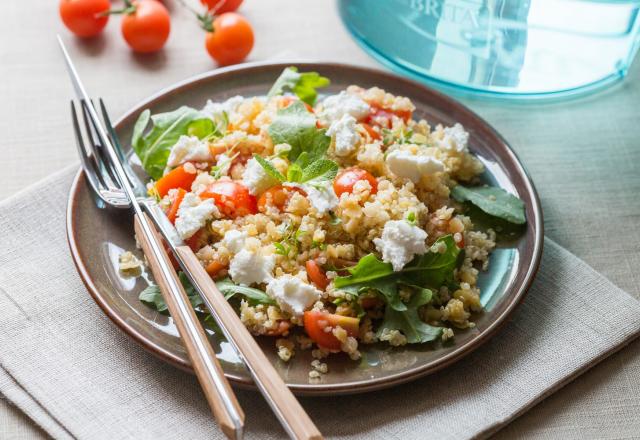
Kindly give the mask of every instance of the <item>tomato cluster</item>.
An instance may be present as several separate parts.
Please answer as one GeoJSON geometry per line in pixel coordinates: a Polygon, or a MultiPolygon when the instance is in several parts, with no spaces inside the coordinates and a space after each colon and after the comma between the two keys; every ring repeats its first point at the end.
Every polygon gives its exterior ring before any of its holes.
{"type": "MultiPolygon", "coordinates": [[[[110,0],[60,0],[59,11],[62,21],[69,30],[76,35],[83,38],[93,37],[101,33],[108,23],[110,15],[118,14],[123,16],[121,23],[122,36],[132,50],[139,53],[149,53],[158,51],[163,48],[167,41],[171,30],[171,19],[168,9],[158,0],[125,0],[122,9],[111,9],[110,0]]],[[[210,56],[221,65],[235,64],[245,59],[253,48],[254,36],[251,24],[242,16],[234,12],[244,0],[199,0],[208,9],[203,15],[192,10],[181,0],[181,4],[193,12],[206,32],[205,47],[210,56]]]]}

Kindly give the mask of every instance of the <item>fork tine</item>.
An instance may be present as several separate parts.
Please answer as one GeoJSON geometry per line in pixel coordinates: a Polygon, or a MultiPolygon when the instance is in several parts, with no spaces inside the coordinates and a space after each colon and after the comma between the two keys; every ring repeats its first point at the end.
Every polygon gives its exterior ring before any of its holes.
{"type": "Polygon", "coordinates": [[[122,164],[130,184],[134,187],[140,187],[144,185],[131,167],[130,164],[125,155],[109,116],[102,98],[99,98],[99,102],[103,119],[104,120],[109,135],[122,164]]]}
{"type": "Polygon", "coordinates": [[[97,168],[100,174],[100,178],[104,181],[106,187],[110,190],[122,188],[114,173],[111,168],[110,162],[101,145],[100,139],[89,112],[88,106],[93,104],[91,101],[81,100],[82,113],[85,129],[92,152],[97,162],[97,168]]]}
{"type": "Polygon", "coordinates": [[[97,204],[100,208],[104,208],[105,204],[109,204],[109,201],[102,196],[102,189],[106,189],[104,183],[99,179],[100,173],[98,173],[95,161],[90,158],[87,152],[84,142],[74,103],[75,102],[71,101],[71,113],[76,142],[76,145],[81,162],[85,177],[91,189],[97,204]]]}

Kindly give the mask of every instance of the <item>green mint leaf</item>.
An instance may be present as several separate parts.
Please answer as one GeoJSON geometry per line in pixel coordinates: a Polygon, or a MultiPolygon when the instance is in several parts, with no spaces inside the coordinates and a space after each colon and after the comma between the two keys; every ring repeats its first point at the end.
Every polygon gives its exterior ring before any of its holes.
{"type": "Polygon", "coordinates": [[[268,129],[269,134],[272,140],[274,145],[286,143],[290,145],[291,149],[288,154],[288,159],[294,163],[303,152],[307,153],[309,163],[313,162],[318,159],[324,158],[331,141],[330,137],[326,136],[324,129],[318,129],[316,126],[316,117],[308,111],[302,102],[296,102],[283,109],[279,110],[276,116],[268,129]]]}
{"type": "Polygon", "coordinates": [[[423,343],[433,341],[441,337],[443,329],[439,327],[435,327],[426,323],[420,318],[418,310],[421,306],[430,302],[432,297],[432,292],[427,289],[421,289],[414,293],[405,311],[399,311],[390,307],[386,307],[384,315],[383,321],[377,331],[378,338],[385,329],[401,331],[407,339],[407,343],[423,343]]]}
{"type": "Polygon", "coordinates": [[[326,159],[319,159],[304,168],[302,172],[301,181],[313,185],[322,184],[328,181],[332,181],[336,176],[338,171],[338,165],[334,161],[326,159]]]}
{"type": "Polygon", "coordinates": [[[454,199],[460,202],[470,202],[489,215],[502,219],[515,224],[526,224],[524,203],[520,199],[500,188],[496,187],[473,187],[469,188],[461,185],[457,185],[451,190],[451,194],[454,199]]]}
{"type": "Polygon", "coordinates": [[[171,149],[182,135],[187,135],[190,124],[194,121],[203,119],[201,113],[193,108],[183,106],[175,111],[153,115],[147,110],[141,113],[134,127],[132,138],[132,147],[139,158],[143,167],[150,177],[156,180],[162,177],[171,149]],[[153,125],[146,135],[144,132],[150,120],[153,125]]]}
{"type": "Polygon", "coordinates": [[[252,155],[256,161],[260,164],[268,175],[277,180],[283,183],[286,179],[275,167],[271,162],[256,154],[252,155]]]}
{"type": "Polygon", "coordinates": [[[285,69],[283,71],[272,87],[268,94],[268,97],[279,95],[283,93],[287,90],[292,92],[298,96],[302,101],[310,105],[314,105],[317,97],[317,88],[327,87],[331,83],[328,78],[320,76],[317,72],[298,72],[297,68],[292,66],[285,69]]]}
{"type": "Polygon", "coordinates": [[[237,285],[228,278],[216,282],[216,286],[224,295],[227,300],[236,295],[240,295],[246,298],[251,304],[263,304],[276,305],[275,301],[264,292],[258,289],[237,285]]]}
{"type": "Polygon", "coordinates": [[[460,261],[459,258],[461,251],[457,246],[451,234],[438,239],[427,253],[416,257],[402,269],[402,281],[406,283],[421,286],[430,287],[437,290],[442,286],[448,284],[453,281],[453,274],[460,261]]]}
{"type": "Polygon", "coordinates": [[[303,171],[299,164],[295,163],[290,164],[290,165],[287,171],[287,176],[286,180],[289,182],[300,182],[303,174],[303,171]]]}

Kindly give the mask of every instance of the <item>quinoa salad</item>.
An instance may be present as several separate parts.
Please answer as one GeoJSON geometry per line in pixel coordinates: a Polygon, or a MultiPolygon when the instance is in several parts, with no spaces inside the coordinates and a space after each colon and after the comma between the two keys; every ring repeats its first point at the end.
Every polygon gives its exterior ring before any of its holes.
{"type": "MultiPolygon", "coordinates": [[[[183,106],[172,112],[153,115],[143,111],[136,124],[131,142],[140,164],[149,175],[148,193],[157,199],[178,232],[237,311],[243,323],[255,335],[272,337],[279,357],[286,362],[295,357],[296,350],[314,350],[310,379],[321,377],[329,368],[319,359],[341,352],[356,361],[364,344],[402,345],[440,342],[455,343],[455,331],[474,327],[474,319],[482,312],[477,276],[490,265],[490,255],[497,243],[494,228],[477,228],[465,207],[472,205],[486,215],[515,225],[526,223],[522,201],[501,189],[480,184],[479,176],[485,171],[482,162],[468,151],[469,135],[461,124],[431,126],[427,121],[414,118],[414,105],[408,97],[396,96],[375,87],[367,89],[354,85],[337,93],[318,96],[318,89],[329,85],[329,80],[314,72],[300,72],[294,66],[284,70],[267,95],[251,97],[234,96],[220,102],[208,101],[201,110],[183,106]]],[[[162,313],[167,307],[157,287],[152,285],[140,294],[141,300],[162,313]]],[[[207,323],[214,324],[198,295],[180,273],[193,305],[207,323]]],[[[121,256],[121,271],[133,272],[143,263],[127,252],[121,256]]]]}

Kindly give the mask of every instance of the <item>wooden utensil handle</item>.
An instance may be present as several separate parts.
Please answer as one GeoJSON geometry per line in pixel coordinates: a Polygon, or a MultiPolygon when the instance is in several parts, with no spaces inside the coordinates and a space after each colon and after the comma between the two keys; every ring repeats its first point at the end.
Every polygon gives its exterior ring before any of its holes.
{"type": "MultiPolygon", "coordinates": [[[[135,229],[137,237],[147,258],[155,280],[160,289],[183,342],[209,405],[223,432],[230,438],[241,438],[244,425],[245,416],[228,382],[202,327],[192,307],[176,272],[173,268],[157,231],[151,226],[151,237],[144,233],[140,218],[135,216],[135,229]],[[151,244],[153,239],[161,250],[160,255],[156,255],[151,244]],[[160,259],[164,261],[171,270],[167,271],[162,270],[160,259]],[[240,426],[234,423],[234,419],[240,421],[240,426]],[[230,412],[236,411],[235,418],[230,412]]],[[[144,213],[148,225],[152,224],[144,213]]]]}
{"type": "Polygon", "coordinates": [[[234,310],[224,297],[192,251],[188,246],[181,246],[176,249],[178,257],[189,272],[205,297],[205,302],[216,320],[222,328],[230,342],[235,345],[253,377],[255,382],[291,437],[297,439],[323,439],[322,435],[292,393],[242,322],[234,310]]]}

